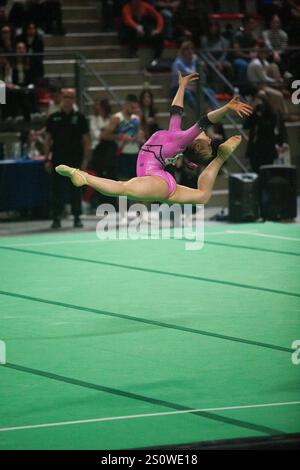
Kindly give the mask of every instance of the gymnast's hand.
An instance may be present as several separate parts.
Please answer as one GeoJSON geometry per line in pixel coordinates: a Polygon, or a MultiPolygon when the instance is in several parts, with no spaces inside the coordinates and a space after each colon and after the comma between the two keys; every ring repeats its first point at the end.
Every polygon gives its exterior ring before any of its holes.
{"type": "Polygon", "coordinates": [[[231,110],[237,113],[240,117],[249,116],[253,113],[253,108],[245,103],[241,102],[239,96],[236,96],[226,105],[227,109],[231,110]]]}
{"type": "Polygon", "coordinates": [[[187,86],[189,82],[200,79],[199,78],[199,74],[198,73],[194,73],[187,75],[183,77],[180,71],[178,71],[178,75],[179,83],[180,86],[185,87],[187,86]]]}

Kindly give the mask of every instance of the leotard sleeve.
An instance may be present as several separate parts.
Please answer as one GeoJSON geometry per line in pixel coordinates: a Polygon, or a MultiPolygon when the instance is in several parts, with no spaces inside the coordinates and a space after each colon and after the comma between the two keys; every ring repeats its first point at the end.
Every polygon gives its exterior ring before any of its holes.
{"type": "Polygon", "coordinates": [[[202,115],[198,121],[197,122],[197,123],[199,127],[202,131],[206,131],[209,127],[213,125],[213,123],[208,119],[207,115],[202,115]]]}
{"type": "Polygon", "coordinates": [[[171,114],[169,125],[169,130],[172,131],[181,130],[181,123],[183,111],[183,108],[179,106],[173,105],[172,107],[171,105],[170,116],[171,114]]]}

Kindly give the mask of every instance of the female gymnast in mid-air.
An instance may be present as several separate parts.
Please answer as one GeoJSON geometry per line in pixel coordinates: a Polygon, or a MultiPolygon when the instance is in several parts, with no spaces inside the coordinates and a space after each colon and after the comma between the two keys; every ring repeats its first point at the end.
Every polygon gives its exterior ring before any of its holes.
{"type": "Polygon", "coordinates": [[[241,142],[241,136],[233,136],[218,147],[217,155],[202,172],[198,178],[197,190],[177,184],[173,176],[164,169],[167,164],[175,164],[178,157],[183,153],[188,159],[191,166],[196,166],[203,156],[211,156],[210,140],[205,132],[209,126],[220,121],[225,114],[231,111],[235,112],[241,117],[250,115],[252,111],[251,107],[239,101],[238,97],[234,98],[224,106],[212,111],[200,118],[198,122],[186,130],[181,130],[181,119],[183,112],[184,92],[188,83],[199,78],[198,74],[194,73],[183,77],[179,72],[179,87],[171,107],[171,116],[168,130],[162,130],[155,132],[141,148],[137,159],[137,176],[127,181],[119,181],[93,176],[81,170],[64,165],[57,166],[56,170],[60,175],[69,177],[74,185],[78,187],[86,185],[105,195],[114,196],[126,196],[131,199],[149,201],[186,204],[205,204],[209,201],[218,172],[224,163],[241,142]]]}

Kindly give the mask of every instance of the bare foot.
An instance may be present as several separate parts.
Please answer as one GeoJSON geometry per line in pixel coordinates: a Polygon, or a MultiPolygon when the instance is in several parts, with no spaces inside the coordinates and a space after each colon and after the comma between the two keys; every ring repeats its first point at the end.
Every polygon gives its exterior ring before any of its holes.
{"type": "Polygon", "coordinates": [[[238,146],[241,142],[242,138],[240,135],[231,136],[228,140],[221,144],[218,148],[217,156],[221,157],[223,160],[225,162],[238,146]]]}
{"type": "Polygon", "coordinates": [[[66,165],[58,165],[55,169],[55,171],[59,174],[63,176],[69,177],[74,186],[79,187],[83,186],[83,185],[87,184],[86,174],[85,172],[75,168],[70,167],[66,165]]]}

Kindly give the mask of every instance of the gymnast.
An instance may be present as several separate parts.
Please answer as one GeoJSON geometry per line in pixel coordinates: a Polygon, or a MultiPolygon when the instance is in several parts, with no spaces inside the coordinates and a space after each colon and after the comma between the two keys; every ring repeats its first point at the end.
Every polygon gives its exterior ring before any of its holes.
{"type": "Polygon", "coordinates": [[[173,176],[164,169],[167,164],[175,164],[180,155],[186,156],[188,166],[196,167],[203,157],[207,158],[211,156],[212,151],[210,145],[211,141],[205,133],[209,126],[220,121],[225,114],[231,111],[236,113],[241,117],[252,114],[252,108],[246,104],[240,102],[239,97],[235,97],[225,105],[202,116],[196,124],[185,130],[181,129],[185,88],[189,82],[199,79],[199,74],[193,73],[184,77],[179,73],[179,86],[171,106],[171,116],[168,130],[160,130],[154,133],[141,148],[137,160],[137,176],[127,181],[118,181],[90,175],[82,170],[59,164],[55,169],[60,175],[69,177],[74,185],[78,187],[86,185],[105,195],[112,196],[126,196],[130,199],[142,201],[150,201],[172,203],[178,203],[205,204],[209,201],[217,175],[221,167],[241,142],[241,136],[237,135],[230,138],[218,147],[217,155],[201,173],[197,182],[197,189],[191,188],[177,184],[173,176]]]}

